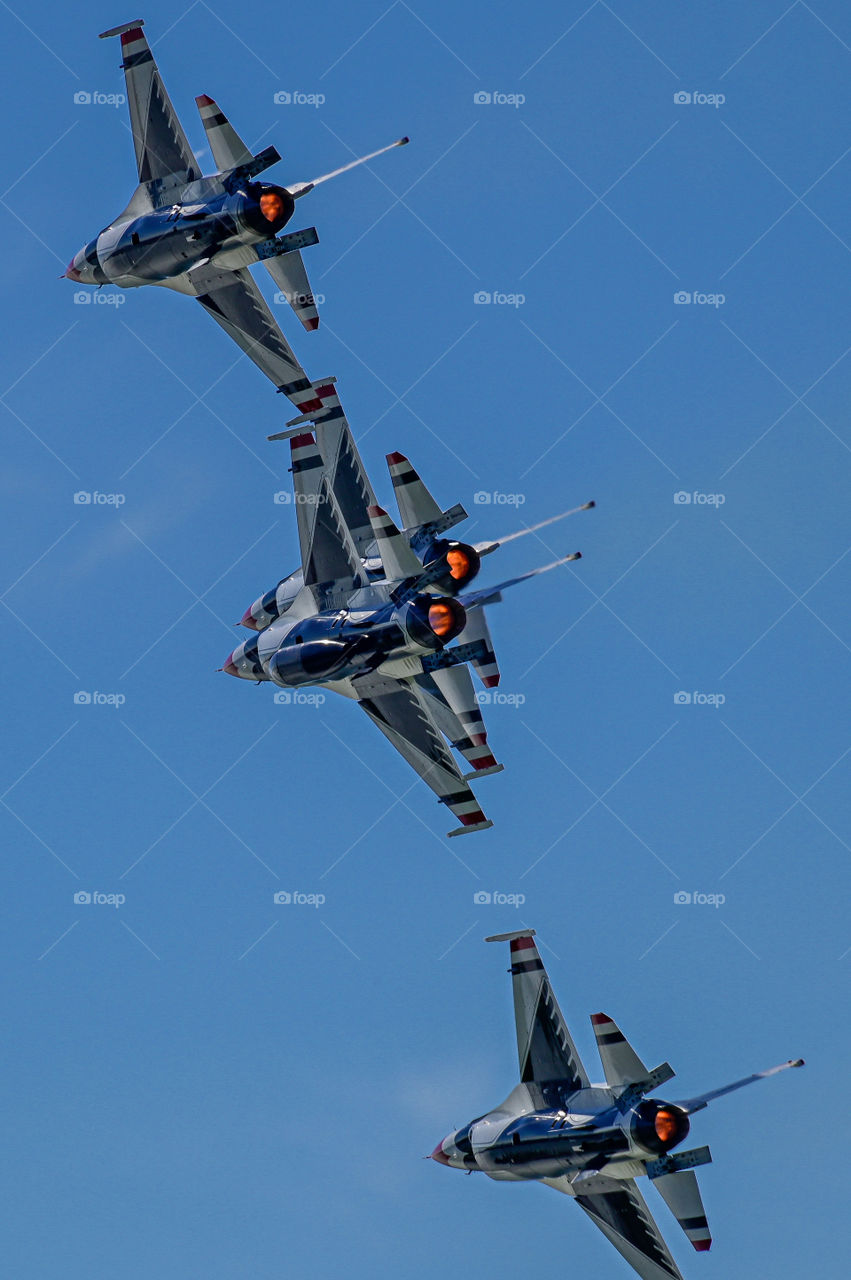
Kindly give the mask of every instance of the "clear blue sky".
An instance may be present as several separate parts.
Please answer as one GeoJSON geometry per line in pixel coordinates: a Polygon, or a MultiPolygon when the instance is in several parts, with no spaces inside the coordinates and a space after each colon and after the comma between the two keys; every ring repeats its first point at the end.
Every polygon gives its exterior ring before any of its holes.
{"type": "Polygon", "coordinates": [[[316,222],[322,241],[305,256],[324,307],[316,336],[282,312],[282,326],[312,376],[334,374],[378,491],[390,500],[384,453],[408,453],[443,503],[469,503],[475,537],[497,536],[593,496],[599,508],[487,561],[483,584],[581,547],[582,563],[517,589],[492,615],[505,692],[526,701],[489,708],[490,741],[506,772],[479,785],[493,831],[447,843],[445,813],[353,705],[275,706],[271,692],[216,675],[244,608],[297,563],[294,509],[272,502],[289,485],[287,449],[264,442],[290,415],[265,381],[190,300],[150,288],[113,305],[76,305],[64,263],[123,207],[135,181],[125,107],[74,103],[74,93],[122,93],[118,46],[95,35],[138,14],[134,7],[9,4],[0,13],[4,49],[4,541],[3,929],[3,1193],[7,1273],[29,1278],[425,1277],[451,1266],[477,1278],[516,1272],[626,1277],[625,1265],[571,1203],[541,1187],[501,1186],[419,1160],[450,1129],[502,1100],[517,1076],[506,956],[484,934],[533,924],[580,1049],[596,1074],[588,1014],[605,1009],[650,1063],[671,1059],[677,1098],[801,1054],[809,1066],[718,1104],[693,1125],[716,1159],[700,1176],[716,1244],[708,1257],[695,1257],[657,1196],[652,1204],[687,1277],[840,1276],[836,1230],[847,1214],[836,1116],[848,1063],[849,721],[849,108],[851,12],[837,1],[729,3],[369,4],[143,6],[147,34],[193,145],[205,145],[193,96],[212,93],[249,141],[280,148],[279,181],[306,180],[407,131],[411,146],[308,197],[294,226],[316,222]],[[326,895],[322,907],[273,904],[279,890],[326,895]],[[74,905],[77,891],[124,894],[124,905],[74,905]],[[476,892],[526,895],[521,908],[473,903],[476,892]],[[279,91],[325,95],[322,106],[274,104],[279,91]],[[73,503],[77,491],[124,495],[123,506],[73,503]],[[674,904],[675,892],[724,895],[722,906],[674,904]],[[474,504],[476,492],[521,495],[522,507],[474,504]],[[476,292],[525,295],[521,305],[473,303],[476,292]],[[123,704],[74,704],[79,690],[123,697],[123,704]],[[476,103],[475,94],[525,95],[524,103],[476,103]],[[676,305],[678,291],[716,299],[676,305]],[[675,504],[677,493],[725,499],[675,504]]]}

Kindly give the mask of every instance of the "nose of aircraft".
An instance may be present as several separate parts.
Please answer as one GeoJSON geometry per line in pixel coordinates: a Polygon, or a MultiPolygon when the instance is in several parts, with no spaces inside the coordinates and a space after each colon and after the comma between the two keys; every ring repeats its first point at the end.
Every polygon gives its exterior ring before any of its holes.
{"type": "Polygon", "coordinates": [[[82,277],[76,265],[78,259],[81,255],[77,253],[68,265],[61,278],[66,278],[76,282],[82,282],[82,277]]]}
{"type": "Polygon", "coordinates": [[[240,621],[239,625],[255,630],[258,629],[256,622],[252,615],[252,610],[253,606],[250,606],[243,615],[240,621]]]}
{"type": "Polygon", "coordinates": [[[231,652],[225,660],[221,669],[223,671],[234,676],[238,677],[239,673],[237,668],[233,662],[233,652],[231,652]]]}
{"type": "Polygon", "coordinates": [[[450,1162],[448,1157],[444,1151],[443,1146],[443,1141],[441,1141],[430,1154],[429,1158],[445,1165],[449,1166],[450,1162]]]}

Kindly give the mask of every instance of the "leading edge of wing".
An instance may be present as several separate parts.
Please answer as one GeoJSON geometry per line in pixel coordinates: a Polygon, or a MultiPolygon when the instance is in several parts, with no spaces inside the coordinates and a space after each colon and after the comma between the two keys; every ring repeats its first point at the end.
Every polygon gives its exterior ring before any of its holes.
{"type": "Polygon", "coordinates": [[[587,1215],[643,1280],[684,1280],[634,1179],[614,1179],[602,1176],[594,1180],[598,1188],[594,1193],[578,1193],[566,1175],[560,1178],[544,1180],[547,1185],[572,1196],[587,1215]]]}
{"type": "Polygon", "coordinates": [[[363,709],[401,755],[460,822],[461,826],[447,834],[453,836],[490,828],[493,824],[484,815],[472,790],[460,773],[424,700],[414,681],[370,673],[352,680],[352,687],[363,709]]]}

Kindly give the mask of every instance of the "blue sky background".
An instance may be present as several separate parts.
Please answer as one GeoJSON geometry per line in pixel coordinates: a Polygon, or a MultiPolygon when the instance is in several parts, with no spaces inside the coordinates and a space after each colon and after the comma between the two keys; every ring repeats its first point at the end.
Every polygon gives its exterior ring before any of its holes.
{"type": "Polygon", "coordinates": [[[716,1244],[696,1258],[655,1193],[651,1204],[687,1277],[840,1276],[836,1229],[846,1215],[836,1108],[848,1062],[849,720],[849,108],[851,14],[842,3],[447,5],[188,6],[148,2],[146,31],[193,145],[205,145],[193,98],[211,92],[249,141],[280,148],[279,181],[306,180],[408,131],[412,145],[309,196],[292,226],[316,223],[322,242],[305,255],[316,291],[325,295],[320,333],[306,336],[287,308],[280,322],[312,377],[334,374],[377,490],[390,500],[384,453],[408,453],[443,503],[468,503],[471,537],[497,536],[593,496],[598,510],[513,544],[484,567],[483,584],[581,547],[582,563],[516,590],[491,617],[508,701],[486,709],[492,747],[507,770],[478,789],[494,830],[447,843],[447,815],[353,705],[275,706],[271,693],[216,674],[245,606],[297,563],[294,511],[272,497],[289,486],[287,449],[264,440],[291,412],[191,301],[151,288],[113,304],[76,304],[64,263],[123,207],[135,183],[126,107],[74,103],[75,92],[123,93],[119,49],[95,35],[137,14],[108,5],[3,5],[5,154],[2,216],[5,293],[3,635],[6,707],[3,774],[4,1257],[15,1277],[431,1276],[437,1266],[489,1277],[525,1268],[616,1278],[628,1269],[576,1208],[545,1189],[465,1177],[420,1159],[450,1129],[502,1100],[517,1078],[506,955],[483,934],[536,926],[560,1001],[593,1075],[599,1075],[587,1014],[605,1009],[650,1063],[671,1059],[676,1099],[802,1053],[809,1066],[720,1103],[696,1119],[692,1135],[715,1153],[700,1179],[716,1244]],[[74,905],[78,890],[125,894],[122,907],[74,905]],[[322,907],[274,905],[277,890],[326,895],[322,907]],[[322,106],[275,105],[278,91],[325,95],[322,106]],[[76,491],[124,495],[124,505],[74,505],[76,491]],[[475,893],[525,894],[522,906],[475,905],[475,893]],[[723,906],[676,905],[675,892],[725,895],[723,906]],[[75,705],[78,690],[122,696],[124,705],[75,705]],[[474,303],[478,291],[525,296],[521,305],[474,303]],[[525,95],[522,105],[476,103],[479,93],[525,95]],[[716,300],[675,304],[679,290],[716,300]]]}

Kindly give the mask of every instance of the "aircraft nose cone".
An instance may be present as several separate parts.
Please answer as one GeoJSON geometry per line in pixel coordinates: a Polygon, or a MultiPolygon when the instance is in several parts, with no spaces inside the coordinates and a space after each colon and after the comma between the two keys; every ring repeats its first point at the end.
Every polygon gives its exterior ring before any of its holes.
{"type": "Polygon", "coordinates": [[[67,266],[63,276],[59,278],[66,278],[76,282],[82,282],[82,277],[75,265],[77,254],[67,266]]]}
{"type": "Polygon", "coordinates": [[[222,671],[237,677],[239,676],[238,670],[232,660],[233,656],[233,651],[227,658],[223,664],[222,671]]]}
{"type": "Polygon", "coordinates": [[[429,1158],[447,1166],[449,1166],[450,1162],[443,1149],[443,1142],[441,1142],[434,1149],[429,1158]]]}
{"type": "Polygon", "coordinates": [[[251,608],[248,608],[243,615],[239,625],[252,629],[257,629],[255,620],[252,615],[251,608]]]}

